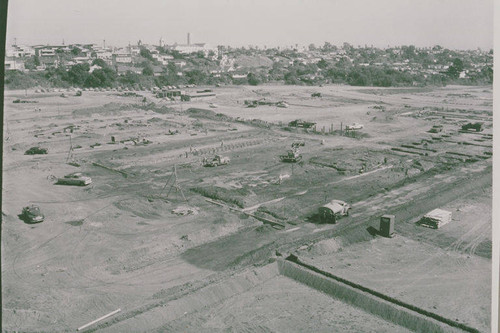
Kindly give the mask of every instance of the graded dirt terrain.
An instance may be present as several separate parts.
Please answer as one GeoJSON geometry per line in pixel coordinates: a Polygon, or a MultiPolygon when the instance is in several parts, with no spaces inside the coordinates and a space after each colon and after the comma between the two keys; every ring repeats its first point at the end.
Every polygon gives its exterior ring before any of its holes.
{"type": "Polygon", "coordinates": [[[125,332],[156,331],[232,331],[236,332],[335,331],[401,332],[406,329],[280,275],[273,261],[292,252],[312,264],[360,284],[486,332],[490,321],[491,225],[492,88],[488,87],[467,87],[380,89],[338,86],[307,87],[279,86],[206,87],[218,95],[211,99],[186,102],[161,100],[148,91],[127,95],[117,91],[85,91],[79,98],[72,92],[62,92],[7,91],[5,101],[2,224],[2,260],[3,330],[27,332],[71,331],[119,308],[119,314],[88,327],[88,331],[125,332]],[[350,215],[333,224],[320,224],[316,216],[319,207],[333,199],[345,200],[353,207],[350,215]],[[452,211],[453,221],[437,230],[417,226],[418,218],[436,207],[452,211]],[[396,238],[386,239],[375,234],[382,214],[396,214],[396,238]],[[92,178],[93,184],[83,187],[55,185],[57,178],[76,171],[92,178]],[[18,216],[27,204],[38,204],[46,220],[39,224],[26,224],[18,216]],[[300,163],[282,163],[279,158],[296,141],[303,141],[300,163]],[[217,154],[231,158],[229,165],[203,168],[202,161],[217,154]],[[265,105],[248,108],[244,101],[264,99],[271,102],[286,101],[288,108],[265,105]],[[461,132],[462,123],[482,121],[482,132],[461,132]],[[298,119],[317,123],[310,129],[289,127],[288,122],[298,119]],[[33,146],[49,149],[47,155],[23,155],[33,146]],[[341,129],[354,122],[364,125],[361,131],[345,133],[341,129]],[[428,133],[433,125],[442,125],[442,132],[428,133]],[[311,98],[313,92],[321,92],[322,98],[311,98]],[[12,103],[17,99],[37,103],[12,103]]]}

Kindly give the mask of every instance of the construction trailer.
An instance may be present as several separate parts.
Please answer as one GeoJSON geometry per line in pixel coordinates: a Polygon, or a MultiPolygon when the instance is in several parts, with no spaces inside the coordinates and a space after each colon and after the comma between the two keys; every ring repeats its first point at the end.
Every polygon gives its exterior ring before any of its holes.
{"type": "Polygon", "coordinates": [[[450,222],[452,217],[452,213],[448,211],[440,209],[435,209],[430,212],[426,214],[420,219],[419,224],[423,226],[435,229],[437,229],[446,224],[450,222]]]}
{"type": "Polygon", "coordinates": [[[380,218],[380,223],[379,234],[382,236],[391,238],[395,236],[394,228],[395,220],[395,216],[393,215],[386,215],[388,214],[384,215],[380,218]]]}

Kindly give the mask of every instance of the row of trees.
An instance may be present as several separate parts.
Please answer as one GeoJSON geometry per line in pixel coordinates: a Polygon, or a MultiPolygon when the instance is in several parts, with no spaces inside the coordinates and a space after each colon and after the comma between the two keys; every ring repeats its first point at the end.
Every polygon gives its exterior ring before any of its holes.
{"type": "Polygon", "coordinates": [[[493,77],[493,68],[486,66],[474,74],[470,74],[468,79],[458,79],[464,68],[464,63],[460,58],[455,58],[452,65],[445,71],[436,75],[413,74],[408,72],[395,70],[389,67],[359,66],[346,59],[342,59],[338,61],[327,61],[323,59],[315,64],[311,63],[305,64],[295,60],[291,65],[284,62],[274,62],[271,68],[266,67],[252,68],[247,76],[243,78],[234,79],[230,73],[211,74],[211,70],[216,64],[212,61],[201,58],[190,59],[190,69],[184,71],[179,75],[180,70],[173,62],[163,67],[161,73],[155,73],[152,67],[159,68],[147,49],[142,49],[141,54],[144,60],[136,65],[141,74],[131,71],[118,76],[116,67],[108,66],[102,59],[97,59],[91,64],[101,67],[90,70],[90,64],[77,64],[72,66],[67,70],[60,68],[50,68],[43,72],[27,73],[12,71],[6,71],[6,86],[13,89],[33,87],[38,85],[64,87],[74,86],[83,87],[97,87],[138,86],[145,87],[188,84],[202,85],[207,84],[244,84],[257,85],[268,82],[282,82],[293,85],[313,85],[331,83],[338,83],[356,86],[376,86],[380,87],[422,85],[445,85],[451,83],[474,84],[491,84],[493,77]]]}

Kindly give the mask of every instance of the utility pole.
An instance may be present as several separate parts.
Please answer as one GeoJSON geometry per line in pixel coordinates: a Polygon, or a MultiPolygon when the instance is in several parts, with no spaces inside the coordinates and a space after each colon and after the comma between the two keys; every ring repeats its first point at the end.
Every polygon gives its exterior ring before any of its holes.
{"type": "Polygon", "coordinates": [[[69,135],[70,141],[70,147],[68,153],[67,160],[66,158],[66,163],[67,163],[72,155],[73,148],[72,145],[72,139],[71,134],[69,135]]]}

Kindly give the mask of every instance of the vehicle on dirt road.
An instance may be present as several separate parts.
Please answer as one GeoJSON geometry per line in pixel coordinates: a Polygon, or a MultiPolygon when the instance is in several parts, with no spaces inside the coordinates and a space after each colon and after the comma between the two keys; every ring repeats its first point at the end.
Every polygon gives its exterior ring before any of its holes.
{"type": "Polygon", "coordinates": [[[41,212],[39,207],[35,205],[29,205],[31,206],[24,207],[20,216],[26,223],[38,223],[43,222],[45,217],[41,212]]]}
{"type": "Polygon", "coordinates": [[[61,185],[86,186],[92,183],[92,181],[90,177],[84,176],[80,173],[73,173],[71,174],[66,175],[62,178],[59,178],[56,184],[61,185]]]}
{"type": "Polygon", "coordinates": [[[282,162],[293,163],[298,162],[302,159],[302,155],[300,153],[298,149],[291,149],[293,150],[288,150],[286,154],[282,155],[279,156],[279,157],[282,162]]]}
{"type": "Polygon", "coordinates": [[[337,219],[343,216],[348,216],[351,206],[347,203],[343,201],[339,200],[333,200],[319,208],[319,220],[324,223],[336,223],[337,219]]]}
{"type": "Polygon", "coordinates": [[[204,158],[203,162],[203,166],[208,167],[214,167],[222,165],[226,165],[230,163],[230,158],[228,157],[223,157],[219,155],[217,155],[212,158],[213,159],[204,158]]]}
{"type": "Polygon", "coordinates": [[[353,124],[347,125],[346,124],[345,129],[348,130],[359,130],[364,128],[365,127],[361,124],[355,123],[351,123],[353,124]]]}

